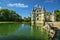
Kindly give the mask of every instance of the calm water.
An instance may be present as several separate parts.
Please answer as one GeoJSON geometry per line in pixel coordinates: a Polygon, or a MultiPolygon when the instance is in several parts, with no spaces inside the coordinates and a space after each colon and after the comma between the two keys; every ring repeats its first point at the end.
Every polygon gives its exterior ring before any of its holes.
{"type": "Polygon", "coordinates": [[[0,40],[48,40],[47,32],[45,30],[44,32],[40,25],[35,25],[33,26],[28,23],[20,24],[22,23],[1,23],[0,26],[0,40]]]}

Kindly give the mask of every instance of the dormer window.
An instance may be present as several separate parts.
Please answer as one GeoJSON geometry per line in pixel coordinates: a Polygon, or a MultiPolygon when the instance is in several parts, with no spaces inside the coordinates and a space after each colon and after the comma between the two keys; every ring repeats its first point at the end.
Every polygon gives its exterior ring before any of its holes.
{"type": "Polygon", "coordinates": [[[37,12],[38,12],[38,11],[37,10],[37,12]]]}

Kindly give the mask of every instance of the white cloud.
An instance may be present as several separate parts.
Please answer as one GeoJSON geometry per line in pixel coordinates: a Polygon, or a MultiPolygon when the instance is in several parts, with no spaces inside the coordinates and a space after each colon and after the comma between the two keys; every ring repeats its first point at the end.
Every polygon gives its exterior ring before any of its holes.
{"type": "Polygon", "coordinates": [[[12,6],[24,8],[29,6],[24,4],[18,3],[10,4],[12,3],[8,4],[8,6],[14,7],[12,6]]]}
{"type": "Polygon", "coordinates": [[[48,3],[53,3],[55,1],[53,0],[46,0],[43,2],[48,3]]]}

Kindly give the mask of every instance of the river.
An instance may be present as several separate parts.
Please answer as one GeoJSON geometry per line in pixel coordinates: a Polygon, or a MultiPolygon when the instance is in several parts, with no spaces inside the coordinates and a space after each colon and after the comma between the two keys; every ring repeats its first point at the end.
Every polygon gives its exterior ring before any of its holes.
{"type": "Polygon", "coordinates": [[[0,40],[48,40],[48,35],[46,31],[41,31],[43,30],[40,25],[31,25],[28,23],[0,23],[0,40]]]}

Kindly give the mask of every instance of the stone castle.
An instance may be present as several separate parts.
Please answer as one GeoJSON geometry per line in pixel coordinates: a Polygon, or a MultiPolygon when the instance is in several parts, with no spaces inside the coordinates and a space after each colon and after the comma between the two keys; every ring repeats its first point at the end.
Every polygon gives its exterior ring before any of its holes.
{"type": "Polygon", "coordinates": [[[46,11],[44,7],[40,8],[39,9],[39,5],[37,5],[35,9],[34,7],[31,12],[31,23],[35,23],[33,24],[37,23],[35,24],[39,23],[50,22],[54,22],[56,18],[55,17],[54,10],[53,13],[50,13],[46,11]]]}

